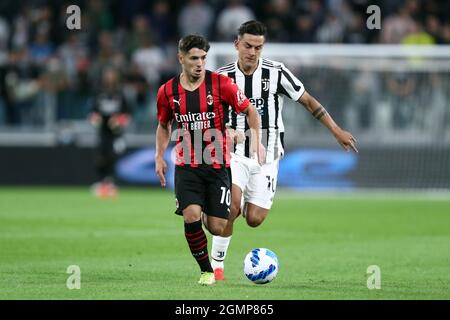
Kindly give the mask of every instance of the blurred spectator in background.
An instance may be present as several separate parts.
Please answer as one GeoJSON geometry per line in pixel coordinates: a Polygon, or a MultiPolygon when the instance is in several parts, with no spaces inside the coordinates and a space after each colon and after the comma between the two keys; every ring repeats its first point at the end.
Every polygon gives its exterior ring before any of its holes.
{"type": "Polygon", "coordinates": [[[294,13],[293,9],[289,0],[271,0],[270,4],[267,8],[271,14],[269,18],[265,20],[268,30],[268,36],[271,41],[276,42],[289,42],[291,37],[292,32],[294,23],[294,13]]]}
{"type": "Polygon", "coordinates": [[[315,33],[314,24],[312,18],[307,14],[302,13],[296,19],[295,31],[292,34],[291,39],[293,42],[304,43],[315,43],[315,33]]]}
{"type": "Polygon", "coordinates": [[[33,43],[30,45],[29,50],[30,54],[31,62],[38,66],[43,68],[53,54],[55,50],[55,46],[50,39],[49,28],[48,24],[42,24],[38,26],[35,34],[33,43]]]}
{"type": "Polygon", "coordinates": [[[117,24],[129,29],[133,18],[137,15],[148,14],[150,8],[149,4],[154,1],[144,0],[135,0],[119,1],[113,0],[115,1],[107,0],[111,8],[111,12],[117,24]]]}
{"type": "Polygon", "coordinates": [[[133,115],[134,124],[136,128],[141,129],[149,125],[149,123],[152,118],[153,114],[157,114],[151,108],[151,97],[148,83],[146,79],[142,74],[138,65],[134,63],[132,63],[125,77],[124,93],[126,98],[130,105],[130,109],[133,110],[132,117],[133,115]]]}
{"type": "Polygon", "coordinates": [[[4,81],[3,88],[6,110],[6,122],[10,124],[22,123],[31,125],[35,124],[39,124],[40,116],[34,108],[36,102],[32,100],[38,93],[41,86],[40,73],[36,67],[29,62],[27,48],[19,48],[10,51],[7,64],[4,69],[3,74],[2,81],[4,81]]]}
{"type": "Polygon", "coordinates": [[[109,6],[108,7],[109,1],[99,0],[88,0],[87,3],[87,18],[89,21],[89,30],[92,34],[96,34],[103,30],[112,31],[114,28],[114,18],[109,6]]]}
{"type": "Polygon", "coordinates": [[[195,34],[204,35],[205,37],[209,37],[212,31],[211,28],[213,24],[214,18],[214,13],[211,7],[206,1],[202,0],[189,0],[186,6],[183,7],[178,17],[178,21],[179,35],[183,36],[191,34],[195,34]]]}
{"type": "Polygon", "coordinates": [[[165,58],[164,53],[160,47],[154,44],[150,34],[144,34],[139,40],[139,46],[134,52],[131,58],[131,62],[137,66],[149,85],[151,90],[157,89],[159,86],[161,69],[163,69],[165,65],[165,58]]]}
{"type": "Polygon", "coordinates": [[[42,87],[44,90],[45,94],[40,94],[37,106],[34,108],[40,109],[40,112],[43,116],[44,127],[48,129],[53,129],[57,118],[58,108],[57,99],[62,91],[66,89],[68,85],[68,79],[63,69],[60,59],[56,56],[49,57],[49,59],[45,69],[43,71],[41,78],[42,87]]]}
{"type": "Polygon", "coordinates": [[[422,87],[422,95],[426,99],[425,103],[421,104],[422,108],[419,118],[422,122],[423,129],[428,132],[431,132],[435,139],[440,140],[445,133],[446,126],[450,120],[450,111],[448,107],[448,100],[446,97],[446,80],[441,77],[443,76],[436,72],[431,72],[425,80],[428,85],[422,87]]]}
{"type": "Polygon", "coordinates": [[[8,45],[10,34],[10,28],[8,23],[6,19],[5,19],[0,16],[0,66],[5,64],[7,60],[8,49],[8,45]]]}
{"type": "Polygon", "coordinates": [[[58,94],[58,108],[57,119],[84,119],[88,111],[88,106],[87,102],[91,91],[88,76],[88,69],[90,65],[88,56],[89,56],[88,47],[82,42],[80,33],[74,33],[67,34],[67,39],[63,42],[58,51],[58,56],[61,62],[61,66],[66,77],[66,87],[58,94]]]}
{"type": "Polygon", "coordinates": [[[391,106],[392,126],[395,129],[404,129],[408,128],[413,124],[414,116],[418,102],[414,94],[417,88],[416,78],[410,74],[403,71],[403,70],[392,72],[386,75],[387,94],[386,96],[389,101],[389,105],[391,106]]]}
{"type": "Polygon", "coordinates": [[[343,41],[344,43],[353,44],[359,44],[368,42],[368,35],[367,28],[365,28],[365,21],[362,16],[363,15],[357,14],[352,15],[350,23],[348,25],[346,30],[344,34],[343,41]]]}
{"type": "Polygon", "coordinates": [[[100,181],[93,185],[93,191],[95,195],[101,198],[108,197],[115,197],[118,192],[114,177],[115,165],[118,157],[125,152],[126,147],[124,137],[123,139],[124,128],[128,125],[129,119],[129,109],[125,98],[121,90],[122,87],[118,72],[114,69],[108,68],[102,72],[102,87],[95,99],[92,111],[89,116],[89,120],[91,124],[98,128],[98,144],[95,164],[100,181]]]}
{"type": "Polygon", "coordinates": [[[437,16],[431,14],[426,16],[425,25],[425,29],[428,34],[433,37],[434,41],[438,44],[442,44],[444,41],[441,32],[442,25],[437,16]]]}
{"type": "Polygon", "coordinates": [[[388,17],[383,21],[383,26],[381,29],[381,42],[388,44],[400,44],[404,37],[411,33],[415,31],[415,23],[413,19],[413,14],[415,11],[414,1],[406,1],[413,5],[400,5],[398,9],[396,14],[388,17]]]}
{"type": "MultiPolygon", "coordinates": [[[[243,22],[256,18],[265,22],[269,28],[269,39],[274,42],[314,43],[319,42],[329,43],[450,44],[450,1],[430,0],[241,0],[191,0],[187,1],[141,0],[118,1],[114,0],[29,0],[25,1],[1,0],[0,8],[0,123],[15,124],[38,124],[51,118],[51,112],[41,110],[42,105],[58,110],[56,119],[84,119],[88,111],[88,99],[94,90],[99,88],[102,71],[113,66],[127,81],[127,98],[137,111],[132,115],[139,118],[136,124],[144,118],[153,121],[150,117],[154,116],[152,98],[160,85],[178,72],[177,54],[175,40],[188,33],[200,33],[216,41],[229,41],[235,38],[238,26],[243,22]],[[382,30],[368,30],[366,26],[367,7],[375,3],[381,7],[382,20],[382,30]],[[68,4],[78,4],[81,9],[81,30],[67,30],[66,25],[68,4]],[[61,84],[55,83],[54,79],[61,79],[61,84]]],[[[141,126],[152,131],[151,126],[141,126]]]]}
{"type": "Polygon", "coordinates": [[[401,43],[404,44],[425,45],[431,45],[435,43],[435,39],[428,33],[423,29],[422,25],[418,22],[414,22],[414,26],[412,31],[402,39],[401,43]]]}
{"type": "Polygon", "coordinates": [[[450,24],[447,24],[443,29],[442,33],[443,43],[450,44],[450,24]]]}
{"type": "Polygon", "coordinates": [[[311,29],[317,30],[318,27],[323,23],[325,19],[325,15],[326,11],[325,8],[320,0],[307,0],[305,1],[297,1],[297,9],[301,12],[307,14],[311,19],[313,24],[313,28],[311,29]]]}
{"type": "Polygon", "coordinates": [[[80,62],[88,56],[88,48],[81,42],[79,33],[68,33],[65,41],[61,45],[58,50],[58,56],[61,61],[63,69],[68,78],[69,84],[71,87],[75,87],[76,85],[78,69],[80,62]]]}
{"type": "Polygon", "coordinates": [[[237,30],[241,24],[247,21],[256,19],[252,10],[243,4],[241,0],[227,0],[226,6],[218,15],[216,20],[217,40],[222,41],[232,41],[236,36],[237,30]]]}
{"type": "Polygon", "coordinates": [[[346,114],[348,127],[355,130],[369,130],[374,121],[374,113],[376,101],[379,96],[380,91],[378,77],[372,72],[366,69],[359,72],[350,77],[350,91],[351,91],[348,111],[346,114]]]}
{"type": "Polygon", "coordinates": [[[5,76],[5,68],[8,62],[8,44],[10,32],[9,24],[5,19],[0,16],[0,124],[6,122],[10,123],[10,120],[5,120],[5,118],[10,116],[6,116],[7,111],[6,110],[10,108],[6,106],[7,102],[6,91],[4,78],[5,76]]]}
{"type": "Polygon", "coordinates": [[[177,38],[175,25],[173,22],[173,17],[171,13],[171,9],[170,5],[167,1],[159,0],[154,3],[150,15],[150,22],[152,30],[154,30],[155,40],[159,45],[163,45],[167,42],[177,38]]]}
{"type": "Polygon", "coordinates": [[[18,48],[22,48],[27,46],[29,42],[29,32],[31,23],[31,19],[29,17],[29,7],[24,4],[19,14],[12,19],[12,32],[10,42],[11,40],[11,48],[13,49],[18,48]]]}
{"type": "Polygon", "coordinates": [[[344,37],[345,26],[342,22],[336,15],[331,13],[326,16],[325,21],[318,29],[316,34],[317,42],[322,43],[338,43],[342,41],[344,37]]]}
{"type": "Polygon", "coordinates": [[[148,20],[147,16],[143,15],[136,15],[132,20],[132,28],[128,35],[126,41],[126,52],[129,57],[141,46],[145,38],[153,38],[153,33],[148,20]]]}
{"type": "Polygon", "coordinates": [[[116,53],[116,50],[114,38],[114,33],[107,31],[103,31],[98,34],[97,50],[93,55],[91,66],[89,71],[92,84],[98,90],[101,80],[102,74],[104,69],[111,66],[114,57],[116,53]]]}

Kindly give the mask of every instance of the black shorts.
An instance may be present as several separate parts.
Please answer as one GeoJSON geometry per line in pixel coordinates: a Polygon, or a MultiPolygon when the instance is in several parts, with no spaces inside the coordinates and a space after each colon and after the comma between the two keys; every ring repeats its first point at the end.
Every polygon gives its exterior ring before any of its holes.
{"type": "Polygon", "coordinates": [[[175,166],[175,190],[177,209],[175,213],[182,216],[182,210],[192,204],[196,204],[201,206],[204,213],[208,215],[228,219],[231,201],[231,172],[230,168],[226,168],[216,169],[207,165],[202,165],[196,168],[188,166],[175,166]]]}

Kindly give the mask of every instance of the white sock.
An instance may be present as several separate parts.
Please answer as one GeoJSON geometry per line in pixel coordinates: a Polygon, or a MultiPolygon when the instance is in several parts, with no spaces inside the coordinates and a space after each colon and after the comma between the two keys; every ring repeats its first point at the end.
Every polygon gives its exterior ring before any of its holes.
{"type": "Polygon", "coordinates": [[[232,236],[226,237],[217,236],[213,236],[212,242],[212,246],[211,255],[212,256],[211,265],[213,269],[218,268],[224,268],[224,262],[223,262],[226,256],[228,247],[230,243],[231,239],[232,236]]]}

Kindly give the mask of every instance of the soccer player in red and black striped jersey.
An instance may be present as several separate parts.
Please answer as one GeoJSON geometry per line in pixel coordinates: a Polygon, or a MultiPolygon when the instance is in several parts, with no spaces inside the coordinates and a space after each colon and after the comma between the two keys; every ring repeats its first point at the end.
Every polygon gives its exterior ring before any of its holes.
{"type": "Polygon", "coordinates": [[[200,266],[201,272],[199,283],[203,285],[212,285],[215,281],[214,274],[208,257],[207,238],[202,226],[202,221],[212,235],[221,235],[226,225],[230,209],[231,197],[230,191],[231,185],[230,159],[231,139],[227,134],[226,125],[229,104],[237,113],[246,114],[248,124],[252,132],[251,153],[258,160],[260,119],[256,109],[232,80],[225,76],[205,69],[206,58],[209,47],[208,41],[203,37],[198,35],[190,35],[181,39],[178,46],[178,56],[182,69],[182,73],[160,86],[157,97],[157,114],[159,122],[156,134],[156,173],[159,177],[162,186],[166,185],[165,174],[168,166],[162,157],[172,137],[176,142],[175,192],[177,208],[176,213],[183,216],[185,235],[192,254],[200,266]],[[172,135],[170,126],[174,120],[177,124],[177,129],[172,135]]]}

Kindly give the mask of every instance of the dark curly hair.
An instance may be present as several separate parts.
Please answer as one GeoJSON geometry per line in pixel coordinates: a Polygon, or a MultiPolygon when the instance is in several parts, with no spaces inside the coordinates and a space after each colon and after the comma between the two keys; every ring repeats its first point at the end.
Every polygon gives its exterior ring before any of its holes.
{"type": "Polygon", "coordinates": [[[207,53],[210,47],[208,40],[204,37],[199,35],[188,35],[182,38],[181,38],[178,44],[178,50],[183,53],[187,53],[190,49],[195,48],[197,48],[206,51],[207,53]]]}

